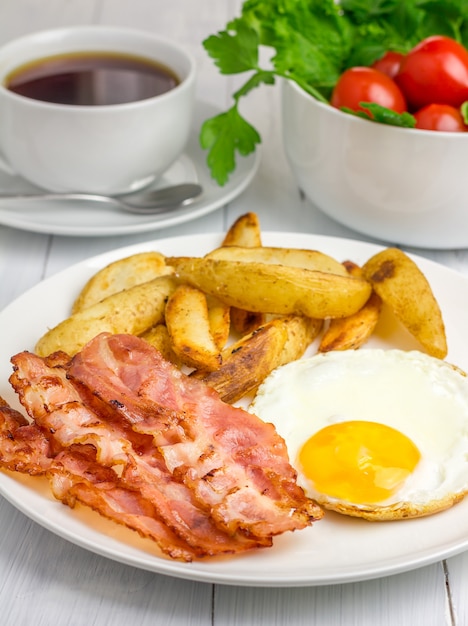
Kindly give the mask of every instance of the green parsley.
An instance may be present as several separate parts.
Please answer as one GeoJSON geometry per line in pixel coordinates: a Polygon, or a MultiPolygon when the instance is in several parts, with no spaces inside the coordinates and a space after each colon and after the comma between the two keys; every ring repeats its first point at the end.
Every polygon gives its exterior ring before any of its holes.
{"type": "MultiPolygon", "coordinates": [[[[241,15],[229,22],[224,30],[207,38],[202,44],[222,75],[248,73],[247,81],[233,96],[233,104],[230,109],[204,122],[200,132],[200,145],[208,151],[207,161],[212,177],[221,185],[225,185],[236,166],[236,154],[245,156],[253,152],[262,139],[254,127],[240,115],[238,108],[239,100],[260,85],[273,85],[278,77],[292,80],[314,97],[327,103],[332,90],[342,72],[349,67],[371,64],[389,50],[406,53],[417,43],[429,35],[440,34],[449,36],[468,46],[468,2],[464,0],[340,0],[339,5],[333,0],[246,0],[242,6],[241,15]],[[259,65],[260,51],[263,46],[272,50],[271,67],[265,68],[259,65]]],[[[410,113],[399,115],[372,103],[368,108],[374,121],[408,127],[415,125],[410,113]]]]}

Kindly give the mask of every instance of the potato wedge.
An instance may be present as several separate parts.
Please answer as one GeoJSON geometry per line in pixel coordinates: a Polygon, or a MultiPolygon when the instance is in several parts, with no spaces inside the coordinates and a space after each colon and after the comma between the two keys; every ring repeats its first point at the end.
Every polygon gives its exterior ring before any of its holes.
{"type": "Polygon", "coordinates": [[[171,339],[174,352],[185,365],[210,371],[218,369],[222,361],[221,353],[211,334],[209,321],[207,300],[205,294],[198,289],[187,285],[180,285],[177,289],[172,293],[167,302],[165,314],[165,319],[168,332],[171,339]]]}
{"type": "Polygon", "coordinates": [[[374,291],[363,307],[356,313],[348,317],[331,319],[328,326],[323,335],[318,348],[318,352],[323,352],[353,349],[357,349],[366,343],[369,338],[372,334],[379,319],[382,306],[382,300],[374,291]]]}
{"type": "Polygon", "coordinates": [[[210,332],[216,345],[220,350],[224,348],[229,338],[230,330],[230,307],[219,300],[219,299],[212,296],[207,296],[208,318],[210,332]]]}
{"type": "Polygon", "coordinates": [[[248,262],[254,262],[287,266],[332,273],[343,275],[347,274],[346,268],[338,261],[328,255],[316,250],[286,248],[274,247],[252,247],[230,246],[228,247],[221,247],[211,251],[205,256],[208,258],[233,261],[248,262]]]}
{"type": "MultiPolygon", "coordinates": [[[[373,332],[379,319],[382,306],[381,298],[374,291],[365,304],[359,311],[352,315],[344,318],[336,318],[331,320],[322,337],[318,350],[318,352],[326,352],[334,350],[338,350],[357,349],[366,343],[373,332]]],[[[343,265],[351,276],[362,277],[362,268],[352,261],[344,261],[343,265]]]]}
{"type": "Polygon", "coordinates": [[[161,323],[149,329],[139,336],[154,347],[162,354],[164,358],[180,368],[182,367],[183,363],[175,353],[173,349],[172,342],[165,324],[161,323]]]}
{"type": "Polygon", "coordinates": [[[282,319],[287,331],[287,339],[280,356],[278,366],[285,364],[298,359],[303,356],[304,352],[312,342],[316,339],[323,327],[323,320],[303,316],[291,315],[282,319]]]}
{"type": "Polygon", "coordinates": [[[353,314],[364,305],[371,293],[371,286],[365,279],[293,267],[251,262],[247,263],[217,259],[184,257],[171,257],[166,259],[167,264],[173,266],[181,280],[217,297],[228,305],[252,311],[283,314],[298,314],[314,318],[341,317],[353,314]]]}
{"type": "Polygon", "coordinates": [[[271,320],[248,335],[231,345],[223,351],[223,363],[219,369],[213,372],[194,371],[192,375],[203,380],[218,391],[224,401],[231,403],[236,402],[246,395],[254,393],[260,384],[272,370],[279,366],[301,357],[309,345],[318,334],[322,326],[323,321],[299,316],[287,316],[271,320]]]}
{"type": "Polygon", "coordinates": [[[444,323],[439,305],[426,278],[415,262],[401,250],[396,248],[387,248],[370,258],[363,266],[363,274],[372,285],[375,291],[392,310],[396,316],[408,330],[421,344],[429,354],[438,358],[444,358],[447,354],[447,344],[444,323]]]}
{"type": "Polygon", "coordinates": [[[235,307],[230,307],[230,317],[232,329],[239,335],[243,336],[252,332],[252,331],[266,323],[265,314],[260,312],[253,312],[235,307]]]}
{"type": "Polygon", "coordinates": [[[172,273],[172,269],[166,265],[165,258],[160,252],[150,251],[129,256],[109,264],[100,270],[89,279],[74,302],[72,309],[73,314],[92,305],[115,293],[153,279],[159,276],[172,273]]]}
{"type": "MultiPolygon", "coordinates": [[[[257,214],[250,212],[239,217],[233,224],[228,231],[223,241],[222,246],[231,246],[258,247],[262,245],[262,241],[260,223],[257,214]]],[[[265,317],[263,313],[248,311],[231,306],[231,324],[234,331],[242,336],[248,334],[266,322],[265,317]]]]}
{"type": "Polygon", "coordinates": [[[253,246],[262,246],[260,224],[257,214],[249,212],[239,217],[231,226],[224,237],[222,245],[227,246],[235,245],[248,247],[253,246]]]}
{"type": "Polygon", "coordinates": [[[166,275],[114,294],[97,303],[78,312],[63,321],[43,335],[36,344],[35,351],[41,356],[46,356],[60,349],[73,356],[89,341],[101,332],[124,333],[139,335],[149,328],[164,320],[164,313],[168,297],[176,289],[177,283],[174,277],[166,275]]]}
{"type": "Polygon", "coordinates": [[[362,277],[363,273],[361,267],[354,262],[350,260],[345,260],[342,264],[348,274],[352,276],[358,277],[362,277]]]}
{"type": "Polygon", "coordinates": [[[264,379],[277,365],[287,340],[287,331],[285,326],[279,318],[267,323],[228,347],[223,352],[223,364],[218,370],[211,372],[202,369],[195,371],[191,375],[204,381],[217,390],[223,400],[229,403],[235,402],[244,396],[253,392],[264,379]]]}

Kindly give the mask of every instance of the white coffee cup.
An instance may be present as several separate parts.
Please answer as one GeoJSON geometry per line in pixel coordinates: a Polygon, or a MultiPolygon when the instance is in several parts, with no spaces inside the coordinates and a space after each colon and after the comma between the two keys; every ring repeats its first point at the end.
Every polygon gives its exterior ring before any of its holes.
{"type": "Polygon", "coordinates": [[[34,33],[9,42],[0,49],[0,151],[6,168],[43,188],[53,191],[77,191],[93,193],[116,194],[139,189],[163,173],[182,154],[190,133],[193,115],[196,71],[194,60],[181,45],[143,31],[107,26],[74,26],[34,33]],[[155,61],[172,70],[179,79],[179,84],[163,94],[133,102],[100,106],[50,103],[19,95],[8,89],[4,81],[14,70],[30,62],[52,56],[83,52],[102,52],[134,55],[155,61]]]}

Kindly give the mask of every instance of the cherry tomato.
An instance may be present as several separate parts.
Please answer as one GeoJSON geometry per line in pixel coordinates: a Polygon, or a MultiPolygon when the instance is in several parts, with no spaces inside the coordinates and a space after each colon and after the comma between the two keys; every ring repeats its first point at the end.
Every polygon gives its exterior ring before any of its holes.
{"type": "Polygon", "coordinates": [[[433,103],[426,106],[413,114],[416,120],[416,128],[435,131],[464,132],[468,129],[459,110],[451,105],[433,103]]]}
{"type": "Polygon", "coordinates": [[[454,40],[444,36],[432,36],[422,41],[407,54],[395,79],[403,92],[409,105],[412,110],[417,110],[431,103],[449,104],[455,107],[460,106],[468,97],[468,50],[454,40]]]}
{"type": "Polygon", "coordinates": [[[354,67],[345,71],[340,77],[332,93],[331,102],[332,106],[337,108],[346,107],[356,111],[360,110],[368,112],[360,106],[360,102],[372,102],[401,113],[407,110],[405,99],[399,88],[393,80],[381,72],[373,68],[365,67],[354,67]]]}
{"type": "Polygon", "coordinates": [[[387,51],[381,58],[375,61],[372,65],[373,68],[385,74],[393,79],[399,71],[402,63],[405,57],[405,55],[401,53],[393,51],[387,51]]]}

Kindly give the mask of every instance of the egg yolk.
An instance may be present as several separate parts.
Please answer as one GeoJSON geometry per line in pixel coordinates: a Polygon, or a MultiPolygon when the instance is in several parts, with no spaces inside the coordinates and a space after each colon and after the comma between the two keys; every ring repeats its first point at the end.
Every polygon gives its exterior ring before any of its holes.
{"type": "Polygon", "coordinates": [[[302,447],[299,453],[299,461],[303,473],[318,492],[349,502],[358,504],[375,503],[386,499],[396,492],[413,471],[420,460],[420,452],[413,442],[400,432],[386,425],[363,421],[348,421],[330,425],[322,429],[309,438],[302,447]]]}

